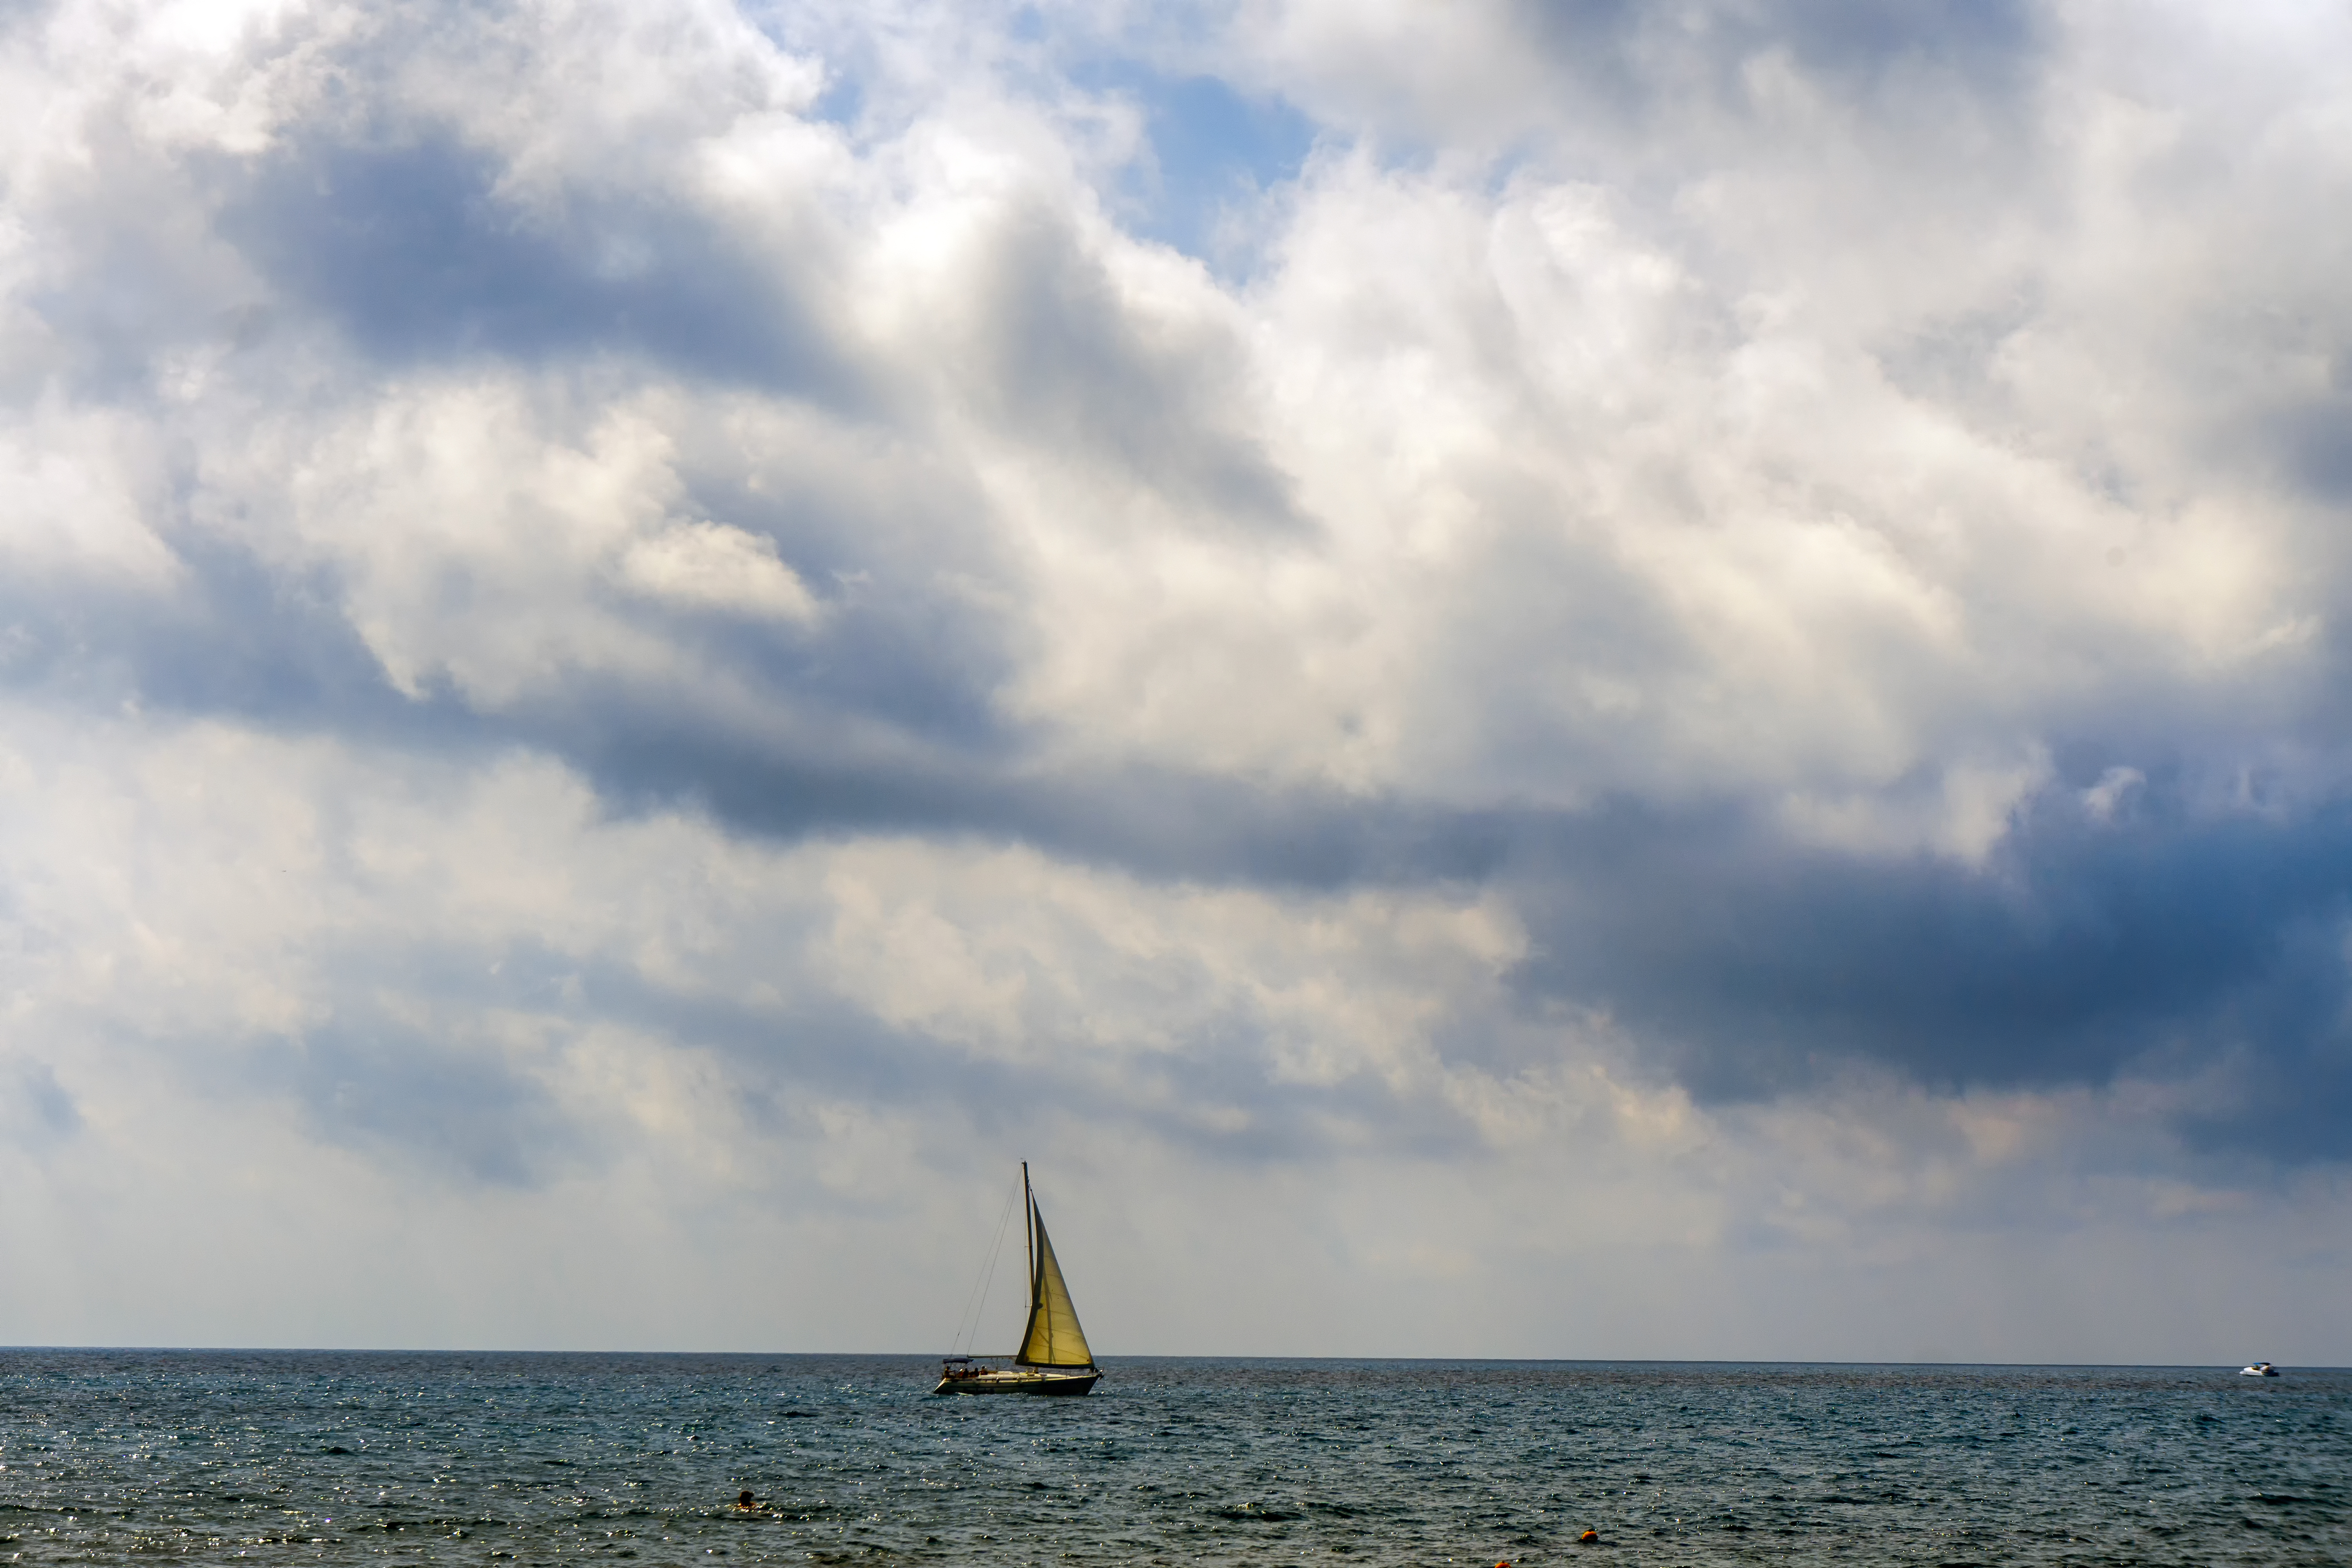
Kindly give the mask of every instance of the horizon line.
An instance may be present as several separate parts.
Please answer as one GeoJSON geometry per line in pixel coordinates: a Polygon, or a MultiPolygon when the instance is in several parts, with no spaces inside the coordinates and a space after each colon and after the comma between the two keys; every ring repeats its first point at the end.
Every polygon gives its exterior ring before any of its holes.
{"type": "MultiPolygon", "coordinates": [[[[2182,1371],[2238,1370],[2228,1361],[2158,1363],[1994,1360],[1987,1361],[1716,1357],[1564,1356],[1525,1355],[1442,1357],[1371,1354],[1324,1355],[1268,1353],[1129,1352],[1096,1357],[1097,1363],[1158,1362],[1289,1363],[1448,1366],[1509,1366],[1516,1365],[1699,1367],[1709,1366],[2182,1371]]],[[[856,1351],[462,1347],[291,1345],[25,1344],[0,1346],[0,1354],[376,1355],[544,1357],[574,1356],[669,1358],[887,1360],[930,1361],[944,1353],[934,1351],[856,1351]]],[[[2315,1363],[2270,1363],[2305,1372],[2347,1372],[2352,1366],[2315,1363]]]]}

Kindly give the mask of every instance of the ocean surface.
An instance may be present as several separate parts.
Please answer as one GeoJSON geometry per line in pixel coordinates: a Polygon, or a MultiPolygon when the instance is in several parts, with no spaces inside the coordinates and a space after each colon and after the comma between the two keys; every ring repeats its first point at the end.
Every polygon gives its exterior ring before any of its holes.
{"type": "Polygon", "coordinates": [[[2260,1381],[2230,1369],[1115,1359],[1091,1398],[929,1397],[936,1361],[910,1357],[0,1351],[0,1563],[2352,1563],[2352,1371],[2304,1369],[2260,1381]]]}

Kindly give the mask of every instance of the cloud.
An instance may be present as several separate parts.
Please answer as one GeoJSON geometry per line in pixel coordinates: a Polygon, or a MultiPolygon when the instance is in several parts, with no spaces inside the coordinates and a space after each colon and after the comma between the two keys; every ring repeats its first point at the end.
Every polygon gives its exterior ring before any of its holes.
{"type": "Polygon", "coordinates": [[[621,578],[633,589],[671,601],[729,610],[757,616],[804,622],[816,614],[816,605],[801,580],[778,560],[772,542],[740,530],[707,521],[675,526],[656,538],[632,545],[622,561],[621,578]]]}
{"type": "MultiPolygon", "coordinates": [[[[177,1160],[209,1213],[249,1204],[331,1249],[338,1203],[385,1230],[382,1279],[436,1279],[394,1217],[411,1194],[476,1257],[529,1227],[548,1284],[487,1309],[424,1284],[367,1333],[656,1342],[679,1310],[710,1343],[753,1330],[649,1286],[577,1310],[577,1204],[610,1214],[686,1277],[787,1293],[814,1342],[870,1343],[864,1322],[722,1253],[737,1227],[824,1272],[951,1253],[1015,1143],[1071,1172],[1071,1252],[1129,1260],[1121,1303],[1173,1347],[1269,1348],[1227,1305],[1139,1260],[1210,1262],[1236,1210],[1264,1227],[1247,1258],[1350,1348],[1408,1349],[1481,1268],[1550,1300],[1596,1247],[1633,1270],[1591,1326],[1662,1352],[1804,1353],[1831,1279],[1922,1304],[2006,1247],[2046,1264],[2083,1233],[2107,1300],[2165,1247],[2310,1229],[2339,1274],[2347,1113],[2340,455],[2352,268],[2315,213],[2342,205],[2340,22],[2322,16],[2001,6],[1283,5],[1142,10],[528,4],[127,8],[64,0],[0,22],[0,729],[6,765],[5,1157],[52,1184],[20,1235],[152,1236],[182,1211],[140,1184],[177,1160]],[[1755,1335],[1697,1309],[1654,1341],[1641,1297],[1736,1300],[1741,1280],[1776,1303],[1755,1335]]],[[[2089,1353],[2024,1286],[1937,1329],[1956,1354],[2089,1353]]],[[[2252,1298],[2228,1293],[2134,1327],[2148,1354],[2183,1355],[2252,1298]]],[[[110,1279],[93,1254],[18,1298],[30,1321],[70,1324],[110,1279]]],[[[1488,1348],[1574,1350],[1532,1316],[1500,1323],[1488,1348]]],[[[303,1297],[275,1333],[334,1337],[332,1303],[303,1297]]],[[[132,1338],[205,1334],[121,1317],[132,1338]]]]}
{"type": "Polygon", "coordinates": [[[2345,994],[2342,821],[2336,804],[2273,820],[2247,813],[2214,819],[2187,808],[2178,781],[2127,824],[2102,819],[2048,794],[2035,797],[1988,865],[1924,856],[1886,862],[1773,845],[1738,821],[1622,821],[1607,848],[1563,838],[1549,910],[1529,922],[1538,952],[1519,977],[1535,994],[1604,999],[1622,1026],[1677,1057],[1675,1075],[1706,1100],[1765,1098],[1872,1063],[1946,1089],[2105,1085],[2138,1076],[2170,1080],[2226,1060],[2233,1070],[2187,1114],[2200,1142],[2289,1160],[2341,1159],[2345,994]]]}

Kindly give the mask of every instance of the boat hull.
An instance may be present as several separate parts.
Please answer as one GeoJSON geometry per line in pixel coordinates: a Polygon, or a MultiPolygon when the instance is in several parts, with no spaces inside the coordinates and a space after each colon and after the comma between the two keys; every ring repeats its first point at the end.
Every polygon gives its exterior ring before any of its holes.
{"type": "Polygon", "coordinates": [[[980,1371],[965,1377],[943,1377],[932,1392],[936,1394],[1009,1394],[1070,1396],[1088,1394],[1101,1375],[1097,1369],[1067,1372],[1025,1369],[980,1371]]]}

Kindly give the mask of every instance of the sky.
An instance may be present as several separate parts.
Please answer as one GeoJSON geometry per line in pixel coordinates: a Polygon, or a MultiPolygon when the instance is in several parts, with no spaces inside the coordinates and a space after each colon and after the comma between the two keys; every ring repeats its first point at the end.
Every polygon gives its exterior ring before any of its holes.
{"type": "Polygon", "coordinates": [[[0,1343],[944,1352],[971,1308],[982,1350],[1012,1348],[1018,1268],[971,1303],[1026,1161],[1098,1353],[2352,1363],[2352,16],[2322,5],[1300,0],[1167,5],[811,0],[12,0],[0,6],[0,1343]]]}

